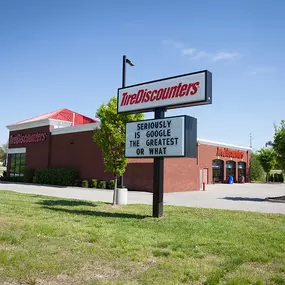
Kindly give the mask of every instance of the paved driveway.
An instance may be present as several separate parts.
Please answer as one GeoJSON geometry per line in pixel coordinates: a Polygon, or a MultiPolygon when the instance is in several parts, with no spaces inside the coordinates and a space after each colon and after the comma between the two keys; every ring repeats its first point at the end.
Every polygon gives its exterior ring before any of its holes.
{"type": "MultiPolygon", "coordinates": [[[[264,198],[275,196],[285,196],[285,183],[283,184],[238,184],[228,185],[224,184],[220,185],[207,185],[206,191],[196,191],[177,193],[164,193],[164,205],[172,205],[196,207],[252,211],[270,213],[280,213],[285,214],[285,203],[268,202],[264,198]]],[[[79,199],[95,201],[112,202],[112,190],[95,190],[71,187],[57,187],[17,184],[0,182],[0,190],[8,190],[17,192],[59,197],[79,199]]],[[[129,204],[152,204],[152,194],[144,192],[136,192],[130,191],[128,195],[128,200],[129,204]]]]}
{"type": "Polygon", "coordinates": [[[211,208],[235,210],[241,210],[271,213],[280,213],[285,214],[285,203],[269,202],[265,200],[265,198],[275,196],[285,196],[285,184],[257,184],[254,183],[250,184],[234,184],[230,185],[226,184],[206,185],[206,191],[175,193],[170,193],[165,195],[165,204],[173,204],[181,206],[187,206],[207,208],[211,208]]]}

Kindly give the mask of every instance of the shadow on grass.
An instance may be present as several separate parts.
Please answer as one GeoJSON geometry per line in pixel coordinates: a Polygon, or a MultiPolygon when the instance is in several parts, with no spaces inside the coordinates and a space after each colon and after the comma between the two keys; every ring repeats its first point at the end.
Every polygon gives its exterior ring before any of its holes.
{"type": "Polygon", "coordinates": [[[220,199],[222,199],[236,201],[245,201],[260,202],[266,202],[266,199],[262,198],[258,198],[242,197],[224,197],[220,199]]]}
{"type": "Polygon", "coordinates": [[[44,206],[87,206],[96,207],[96,204],[95,204],[91,202],[79,200],[63,200],[58,199],[60,200],[43,200],[36,203],[44,206]]]}
{"type": "Polygon", "coordinates": [[[60,208],[45,206],[44,206],[41,208],[53,211],[69,213],[69,214],[82,215],[92,216],[97,217],[116,218],[121,218],[138,219],[142,219],[150,217],[146,215],[141,215],[128,213],[110,212],[105,212],[86,210],[77,210],[60,208]]]}

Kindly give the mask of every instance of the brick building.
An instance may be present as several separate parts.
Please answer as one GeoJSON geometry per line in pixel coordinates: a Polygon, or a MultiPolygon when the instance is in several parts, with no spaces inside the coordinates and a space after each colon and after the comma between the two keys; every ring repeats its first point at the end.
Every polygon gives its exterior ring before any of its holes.
{"type": "MultiPolygon", "coordinates": [[[[9,143],[7,173],[10,176],[22,175],[24,167],[39,169],[57,167],[76,168],[80,174],[81,179],[90,179],[94,178],[104,180],[113,179],[112,174],[105,172],[100,149],[93,141],[92,137],[94,129],[99,127],[99,123],[95,120],[66,109],[61,110],[6,126],[9,130],[9,143]]],[[[234,177],[235,182],[249,182],[250,148],[211,141],[198,139],[197,144],[197,158],[165,158],[165,176],[164,186],[165,192],[175,192],[195,190],[201,189],[202,182],[209,183],[224,183],[230,174],[234,177]]],[[[152,191],[153,185],[153,159],[130,159],[124,177],[124,184],[128,189],[135,190],[152,191]]]]}

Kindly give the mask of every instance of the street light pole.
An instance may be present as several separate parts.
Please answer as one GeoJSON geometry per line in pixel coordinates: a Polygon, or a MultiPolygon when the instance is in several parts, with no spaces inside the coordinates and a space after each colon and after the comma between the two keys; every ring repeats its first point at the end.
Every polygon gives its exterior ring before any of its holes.
{"type": "MultiPolygon", "coordinates": [[[[134,63],[132,62],[128,59],[127,59],[126,55],[123,55],[122,72],[122,87],[123,89],[126,85],[126,64],[127,62],[130,66],[134,66],[134,63]]],[[[119,177],[119,182],[118,180],[119,184],[118,182],[119,185],[119,188],[124,188],[123,177],[123,175],[119,177]]]]}
{"type": "Polygon", "coordinates": [[[122,88],[124,88],[126,84],[126,55],[123,55],[123,59],[122,70],[122,88]]]}

